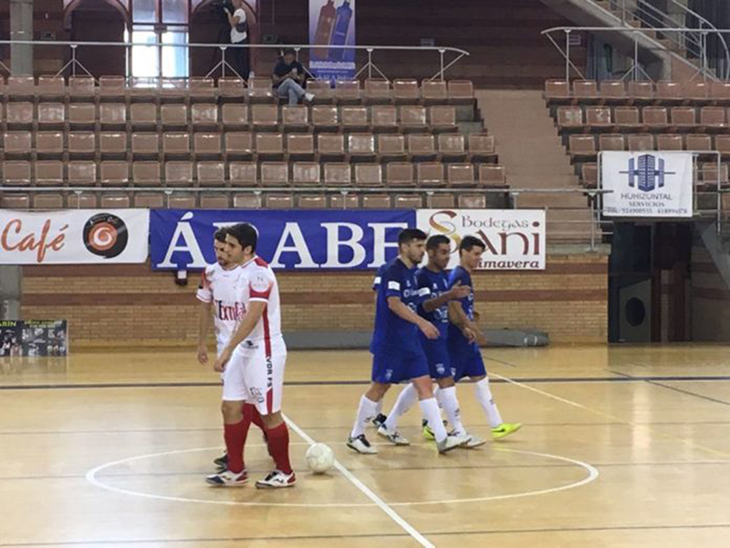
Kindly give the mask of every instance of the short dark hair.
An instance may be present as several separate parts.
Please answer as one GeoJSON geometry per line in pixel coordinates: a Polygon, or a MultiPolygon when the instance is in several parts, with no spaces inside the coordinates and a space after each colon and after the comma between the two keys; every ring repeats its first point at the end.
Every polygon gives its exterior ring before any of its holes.
{"type": "Polygon", "coordinates": [[[486,248],[486,244],[480,239],[474,236],[468,235],[463,238],[459,246],[459,252],[464,251],[470,251],[474,246],[479,247],[483,250],[487,249],[486,248]]]}
{"type": "Polygon", "coordinates": [[[222,227],[215,232],[214,237],[216,241],[224,243],[226,242],[226,237],[229,232],[227,228],[226,227],[222,227]]]}
{"type": "Polygon", "coordinates": [[[293,48],[288,47],[283,49],[282,56],[285,56],[289,54],[297,56],[296,55],[296,50],[293,48]]]}
{"type": "Polygon", "coordinates": [[[428,236],[426,233],[419,229],[415,228],[408,228],[401,231],[398,236],[398,245],[410,244],[413,240],[426,240],[428,236]]]}
{"type": "Polygon", "coordinates": [[[248,223],[244,222],[228,227],[227,232],[228,234],[237,240],[243,249],[250,246],[252,250],[252,253],[256,251],[258,237],[258,233],[255,227],[248,223]]]}
{"type": "Polygon", "coordinates": [[[427,250],[434,250],[438,248],[442,244],[450,245],[450,240],[448,237],[441,234],[437,234],[439,235],[434,235],[428,238],[426,245],[427,250]]]}

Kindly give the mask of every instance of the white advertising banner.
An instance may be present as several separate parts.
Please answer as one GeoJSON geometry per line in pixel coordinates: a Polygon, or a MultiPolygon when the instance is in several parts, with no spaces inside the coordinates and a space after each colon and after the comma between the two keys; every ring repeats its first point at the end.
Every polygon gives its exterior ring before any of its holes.
{"type": "Polygon", "coordinates": [[[417,211],[417,227],[431,235],[440,234],[447,236],[452,242],[452,254],[448,269],[453,268],[459,264],[458,247],[463,237],[470,235],[476,236],[484,242],[486,246],[479,268],[486,270],[545,270],[546,223],[545,210],[467,210],[430,209],[417,211]]]}
{"type": "Polygon", "coordinates": [[[615,217],[693,217],[693,154],[686,152],[650,152],[624,152],[616,151],[601,153],[601,189],[613,191],[603,195],[603,215],[615,217]]]}
{"type": "Polygon", "coordinates": [[[143,263],[147,260],[149,245],[149,210],[143,209],[99,210],[68,210],[48,212],[27,212],[0,209],[0,264],[19,265],[117,263],[143,263]]]}

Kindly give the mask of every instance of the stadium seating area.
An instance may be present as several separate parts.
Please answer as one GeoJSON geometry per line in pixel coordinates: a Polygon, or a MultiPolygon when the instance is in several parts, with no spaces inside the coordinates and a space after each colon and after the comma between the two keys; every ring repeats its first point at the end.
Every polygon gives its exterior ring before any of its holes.
{"type": "Polygon", "coordinates": [[[316,96],[311,105],[287,106],[275,97],[269,78],[252,78],[246,86],[239,78],[164,80],[155,88],[145,81],[112,76],[101,77],[98,83],[91,77],[54,78],[40,76],[37,81],[31,77],[0,78],[2,134],[0,156],[3,162],[2,208],[123,207],[286,208],[486,207],[487,197],[479,188],[506,189],[504,167],[497,164],[494,137],[484,131],[460,131],[460,122],[479,122],[472,84],[467,81],[365,80],[339,81],[333,89],[325,82],[311,81],[307,89],[316,96]],[[28,191],[44,187],[59,188],[54,192],[28,191]]]}
{"type": "Polygon", "coordinates": [[[719,175],[715,151],[719,151],[723,161],[730,159],[730,83],[697,81],[681,84],[669,81],[641,82],[604,81],[576,80],[570,85],[566,81],[551,80],[546,82],[544,96],[555,120],[557,127],[583,185],[588,188],[596,188],[597,172],[596,158],[599,151],[662,151],[685,150],[700,153],[696,181],[699,190],[716,190],[719,176],[722,185],[728,185],[728,163],[722,163],[719,175]]]}

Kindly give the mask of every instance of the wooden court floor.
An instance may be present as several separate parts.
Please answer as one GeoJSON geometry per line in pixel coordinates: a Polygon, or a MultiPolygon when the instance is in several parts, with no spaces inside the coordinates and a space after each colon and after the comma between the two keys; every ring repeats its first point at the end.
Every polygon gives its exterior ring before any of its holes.
{"type": "MultiPolygon", "coordinates": [[[[264,493],[251,486],[225,490],[209,488],[202,482],[223,446],[218,408],[220,391],[215,374],[197,365],[192,352],[80,353],[65,359],[2,359],[0,373],[0,546],[141,547],[337,546],[390,548],[404,546],[511,547],[730,547],[730,353],[725,345],[558,347],[543,349],[491,349],[485,352],[495,397],[506,420],[526,423],[514,437],[473,450],[458,450],[441,457],[419,435],[417,409],[403,417],[403,431],[414,444],[410,447],[379,446],[378,456],[360,456],[343,445],[370,367],[367,352],[291,352],[283,407],[291,425],[292,455],[300,480],[294,489],[264,493]],[[311,439],[331,444],[341,465],[325,477],[308,474],[302,458],[311,439]]],[[[489,434],[470,385],[464,384],[458,393],[467,428],[483,437],[489,434]]],[[[247,465],[254,479],[268,470],[270,464],[259,432],[252,428],[247,449],[247,465]]],[[[395,398],[395,389],[387,395],[386,410],[395,398]]]]}

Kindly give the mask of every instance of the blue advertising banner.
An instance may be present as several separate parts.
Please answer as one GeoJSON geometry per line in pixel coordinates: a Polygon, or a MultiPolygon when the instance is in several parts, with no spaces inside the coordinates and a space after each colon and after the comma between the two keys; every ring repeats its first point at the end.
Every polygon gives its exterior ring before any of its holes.
{"type": "Polygon", "coordinates": [[[415,226],[416,214],[415,210],[263,210],[259,211],[241,210],[152,210],[150,218],[150,249],[152,270],[200,269],[215,262],[213,247],[214,233],[219,228],[245,221],[254,225],[259,232],[258,254],[274,268],[298,270],[326,269],[337,270],[376,268],[397,255],[397,235],[401,229],[415,226]]]}
{"type": "Polygon", "coordinates": [[[356,42],[355,35],[355,0],[309,0],[309,27],[310,45],[317,46],[310,51],[310,71],[319,79],[326,79],[331,81],[353,78],[355,74],[355,49],[335,47],[329,46],[354,46],[356,42]]]}

